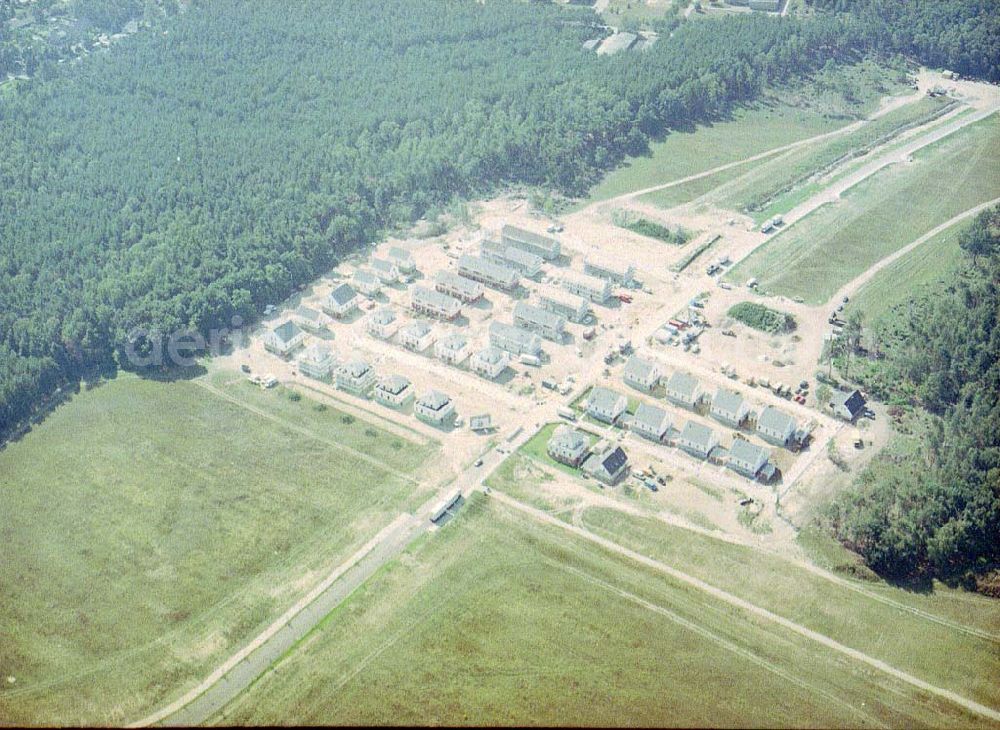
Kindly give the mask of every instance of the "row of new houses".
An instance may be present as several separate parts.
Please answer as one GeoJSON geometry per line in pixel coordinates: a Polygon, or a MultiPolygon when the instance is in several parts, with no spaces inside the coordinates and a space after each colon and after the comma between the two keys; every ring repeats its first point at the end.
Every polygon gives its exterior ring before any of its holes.
{"type": "Polygon", "coordinates": [[[553,433],[546,446],[547,452],[554,460],[572,467],[581,469],[587,474],[606,484],[615,485],[628,472],[628,458],[622,447],[603,441],[599,442],[592,451],[589,437],[585,433],[561,424],[553,433]]]}
{"type": "MultiPolygon", "coordinates": [[[[400,375],[392,375],[377,379],[374,369],[364,360],[352,360],[337,369],[335,375],[337,388],[361,397],[367,397],[371,392],[376,401],[390,407],[399,408],[405,406],[413,397],[413,388],[410,380],[400,375]]],[[[447,422],[455,412],[454,403],[448,395],[433,389],[413,400],[413,414],[422,421],[439,426],[447,422]]]]}
{"type": "MultiPolygon", "coordinates": [[[[768,406],[758,416],[755,428],[760,435],[773,444],[788,448],[798,448],[808,437],[807,432],[800,430],[791,416],[776,408],[768,406]]],[[[719,387],[709,402],[709,414],[716,420],[732,428],[743,428],[750,419],[752,414],[750,403],[739,393],[719,387]]],[[[692,410],[708,396],[702,389],[699,381],[688,373],[677,370],[665,383],[666,399],[673,403],[692,410]]],[[[633,355],[627,363],[623,371],[623,381],[636,389],[649,392],[662,382],[663,374],[657,363],[633,355]]]]}
{"type": "MultiPolygon", "coordinates": [[[[717,435],[713,429],[694,421],[688,421],[680,431],[673,430],[669,414],[663,409],[647,403],[640,403],[633,415],[627,413],[628,401],[626,396],[606,388],[594,387],[588,398],[585,411],[592,417],[603,422],[628,428],[647,439],[659,443],[674,443],[681,449],[698,458],[715,460],[752,479],[770,480],[777,471],[769,463],[770,453],[766,449],[738,437],[728,451],[720,447],[717,435]]],[[[765,439],[772,440],[762,431],[758,431],[765,439]]]]}

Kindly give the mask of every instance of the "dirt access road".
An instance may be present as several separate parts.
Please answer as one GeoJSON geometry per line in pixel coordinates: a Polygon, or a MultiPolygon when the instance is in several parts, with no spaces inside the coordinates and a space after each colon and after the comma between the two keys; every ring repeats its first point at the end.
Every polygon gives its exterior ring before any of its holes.
{"type": "Polygon", "coordinates": [[[666,564],[643,555],[597,535],[581,527],[565,522],[538,509],[525,504],[505,494],[492,490],[490,494],[492,498],[529,516],[539,522],[560,528],[610,551],[662,573],[711,597],[749,614],[780,626],[814,642],[925,692],[938,696],[994,722],[1000,722],[1000,712],[949,690],[936,686],[839,642],[716,587],[666,564]]]}

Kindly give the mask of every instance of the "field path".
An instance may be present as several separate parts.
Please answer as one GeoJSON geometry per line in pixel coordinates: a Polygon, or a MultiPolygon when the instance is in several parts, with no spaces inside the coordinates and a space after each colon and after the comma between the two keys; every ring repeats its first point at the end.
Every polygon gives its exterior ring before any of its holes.
{"type": "Polygon", "coordinates": [[[604,206],[631,201],[647,194],[682,185],[722,172],[747,163],[758,161],[777,154],[855,131],[863,126],[868,120],[861,120],[835,130],[760,152],[752,156],[729,162],[701,172],[668,182],[630,192],[611,198],[594,202],[577,213],[604,206]]]}
{"type": "MultiPolygon", "coordinates": [[[[983,120],[997,112],[998,106],[992,105],[985,109],[979,110],[938,127],[924,135],[919,136],[897,149],[878,155],[878,147],[870,153],[875,159],[842,178],[834,182],[824,190],[811,197],[784,215],[785,224],[781,232],[785,232],[795,223],[824,205],[835,202],[846,192],[888,166],[904,160],[914,153],[949,136],[970,125],[983,120]]],[[[887,145],[893,145],[891,140],[887,145]]],[[[772,241],[773,237],[766,240],[772,241]]]]}
{"type": "Polygon", "coordinates": [[[833,304],[841,302],[844,297],[853,295],[881,271],[932,238],[943,232],[957,223],[974,216],[986,209],[1000,204],[1000,198],[996,198],[990,201],[982,203],[961,213],[942,223],[892,254],[882,259],[862,274],[846,284],[829,299],[827,303],[819,306],[826,309],[833,304]]]}
{"type": "MultiPolygon", "coordinates": [[[[347,560],[334,568],[328,576],[252,641],[222,664],[203,681],[173,702],[127,727],[170,726],[192,726],[201,724],[215,716],[307,635],[328,615],[376,572],[431,528],[430,515],[444,496],[458,491],[466,496],[535,433],[527,428],[508,443],[509,448],[502,451],[494,448],[482,456],[482,466],[470,466],[449,484],[441,488],[412,514],[401,514],[347,560]]],[[[255,412],[259,410],[219,393],[224,397],[255,412]]],[[[280,418],[270,418],[283,425],[291,426],[280,418]]],[[[215,388],[203,383],[206,389],[216,392],[215,388]]],[[[316,438],[302,428],[304,434],[316,438]]]]}
{"type": "Polygon", "coordinates": [[[762,619],[767,620],[834,651],[874,668],[883,673],[918,689],[945,699],[973,713],[995,722],[1000,722],[1000,711],[976,702],[954,692],[931,684],[869,655],[840,643],[818,632],[803,626],[654,559],[650,558],[574,525],[562,521],[546,513],[494,490],[489,495],[502,503],[532,517],[537,521],[561,528],[613,552],[653,569],[721,601],[762,619]]]}

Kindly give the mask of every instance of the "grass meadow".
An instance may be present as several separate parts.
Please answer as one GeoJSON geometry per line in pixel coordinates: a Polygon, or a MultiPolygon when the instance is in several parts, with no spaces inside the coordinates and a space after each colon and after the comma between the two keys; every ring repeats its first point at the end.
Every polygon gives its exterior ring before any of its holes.
{"type": "Polygon", "coordinates": [[[977,721],[954,707],[854,663],[769,622],[757,621],[684,585],[551,526],[544,526],[490,498],[476,495],[443,531],[427,536],[373,578],[216,719],[219,724],[306,723],[369,724],[482,724],[734,726],[819,726],[916,725],[963,726],[977,721]]]}
{"type": "Polygon", "coordinates": [[[1000,166],[1000,119],[995,115],[959,131],[915,154],[912,163],[899,163],[886,168],[849,190],[838,203],[824,206],[767,242],[731,270],[726,278],[733,283],[756,277],[762,290],[791,297],[800,296],[809,304],[822,304],[840,288],[879,261],[959,213],[1000,195],[1000,179],[995,172],[1000,166]]]}
{"type": "MultiPolygon", "coordinates": [[[[189,381],[167,383],[123,376],[74,397],[21,439],[0,452],[0,508],[5,556],[0,568],[0,675],[16,679],[0,685],[0,722],[15,724],[113,724],[135,719],[193,686],[399,513],[417,489],[413,483],[226,400],[189,381]]],[[[293,403],[280,393],[254,390],[241,380],[231,387],[271,414],[295,407],[298,426],[309,423],[327,437],[358,446],[400,468],[416,468],[434,449],[413,444],[359,421],[346,423],[335,409],[315,410],[307,399],[293,403]]]]}
{"type": "Polygon", "coordinates": [[[970,221],[966,220],[955,224],[920,245],[877,273],[855,294],[845,308],[847,312],[859,311],[865,323],[870,324],[888,317],[894,308],[923,293],[930,293],[943,287],[962,261],[962,252],[958,242],[962,230],[968,226],[970,221]]]}

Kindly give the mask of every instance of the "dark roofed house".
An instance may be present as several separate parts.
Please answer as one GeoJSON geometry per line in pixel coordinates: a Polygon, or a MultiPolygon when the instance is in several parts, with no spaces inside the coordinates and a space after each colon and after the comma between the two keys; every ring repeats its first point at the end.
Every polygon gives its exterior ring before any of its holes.
{"type": "Polygon", "coordinates": [[[620,481],[627,471],[628,467],[628,458],[622,447],[611,445],[605,445],[602,449],[600,443],[597,449],[583,463],[582,470],[605,484],[613,485],[620,481]]]}
{"type": "Polygon", "coordinates": [[[864,398],[858,390],[848,391],[838,391],[833,392],[829,402],[829,406],[835,416],[844,420],[852,422],[865,410],[866,402],[864,398]]]}
{"type": "Polygon", "coordinates": [[[291,353],[304,343],[306,336],[305,332],[294,322],[290,320],[286,321],[264,334],[264,345],[267,350],[284,357],[291,353]]]}
{"type": "Polygon", "coordinates": [[[356,292],[350,284],[342,283],[331,291],[331,292],[323,302],[322,309],[328,314],[335,317],[341,318],[346,316],[358,308],[358,297],[356,292]]]}

